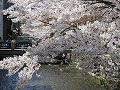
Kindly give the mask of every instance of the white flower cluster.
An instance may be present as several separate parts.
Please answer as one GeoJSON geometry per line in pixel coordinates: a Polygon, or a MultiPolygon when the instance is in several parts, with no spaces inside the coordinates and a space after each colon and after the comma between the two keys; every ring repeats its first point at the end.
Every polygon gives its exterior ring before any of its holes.
{"type": "Polygon", "coordinates": [[[27,80],[31,79],[34,72],[39,69],[40,65],[37,63],[38,59],[38,57],[37,56],[33,56],[28,52],[27,52],[22,56],[17,56],[4,58],[3,61],[0,61],[0,69],[3,69],[8,70],[8,75],[12,75],[18,72],[18,80],[16,88],[16,90],[18,90],[24,86],[25,82],[27,82],[27,80]]]}
{"type": "MultiPolygon", "coordinates": [[[[13,22],[21,21],[22,24],[21,29],[24,33],[30,34],[30,35],[38,38],[42,40],[41,41],[36,47],[30,49],[31,52],[35,54],[39,54],[39,56],[47,56],[52,54],[54,55],[67,49],[71,49],[72,48],[74,53],[78,53],[93,54],[102,54],[107,53],[113,56],[116,56],[115,61],[119,61],[120,57],[120,25],[119,27],[120,21],[120,15],[119,0],[103,0],[110,3],[109,4],[104,2],[97,2],[101,0],[87,0],[89,1],[83,0],[10,0],[8,1],[13,3],[15,4],[3,12],[11,14],[7,17],[11,17],[13,22]]],[[[21,61],[25,58],[22,58],[20,62],[24,62],[26,61],[21,61]]],[[[29,62],[30,58],[27,57],[26,60],[27,58],[29,62]]]]}

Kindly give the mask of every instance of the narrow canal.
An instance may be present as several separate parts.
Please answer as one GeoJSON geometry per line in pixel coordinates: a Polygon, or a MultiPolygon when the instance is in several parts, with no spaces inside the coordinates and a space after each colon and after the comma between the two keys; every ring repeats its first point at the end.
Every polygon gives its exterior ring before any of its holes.
{"type": "MultiPolygon", "coordinates": [[[[28,81],[22,90],[106,90],[103,87],[98,84],[94,78],[86,74],[75,68],[71,67],[67,65],[42,65],[38,71],[33,75],[32,79],[28,81]]],[[[16,81],[15,82],[16,78],[16,75],[13,75],[13,76],[5,78],[5,75],[4,78],[6,80],[2,80],[4,81],[1,85],[0,83],[1,88],[0,90],[14,90],[14,85],[13,85],[16,81]]]]}
{"type": "Polygon", "coordinates": [[[47,65],[43,65],[37,73],[38,78],[34,78],[37,76],[33,75],[33,77],[26,85],[23,90],[105,90],[104,88],[97,84],[95,80],[90,76],[86,74],[75,68],[72,68],[68,66],[64,65],[60,66],[62,65],[53,65],[49,66],[47,65]]]}

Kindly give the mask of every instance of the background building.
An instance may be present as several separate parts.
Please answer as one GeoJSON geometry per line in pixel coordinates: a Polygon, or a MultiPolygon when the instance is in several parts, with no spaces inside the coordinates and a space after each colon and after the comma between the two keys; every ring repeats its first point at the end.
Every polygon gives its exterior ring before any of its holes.
{"type": "MultiPolygon", "coordinates": [[[[8,17],[7,19],[7,15],[3,15],[3,40],[8,40],[11,36],[12,35],[11,28],[12,22],[8,17]]],[[[11,3],[8,3],[8,0],[3,0],[3,9],[6,9],[12,5],[11,3]]]]}
{"type": "Polygon", "coordinates": [[[3,0],[0,0],[0,36],[3,40],[3,12],[2,14],[3,6],[3,0]]]}
{"type": "Polygon", "coordinates": [[[12,23],[12,21],[8,18],[6,17],[9,15],[3,15],[2,10],[5,9],[9,8],[12,4],[13,3],[9,3],[8,0],[0,0],[0,37],[3,38],[1,39],[5,41],[9,39],[13,39],[14,38],[14,34],[13,29],[15,31],[16,29],[17,35],[20,35],[20,23],[19,22],[17,23],[12,23]]]}

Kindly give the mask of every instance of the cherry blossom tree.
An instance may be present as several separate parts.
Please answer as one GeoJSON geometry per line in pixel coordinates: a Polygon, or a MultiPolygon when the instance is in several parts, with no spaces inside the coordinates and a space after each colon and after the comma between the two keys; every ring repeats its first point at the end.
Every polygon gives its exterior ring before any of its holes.
{"type": "Polygon", "coordinates": [[[119,51],[117,47],[118,45],[119,47],[119,22],[120,24],[119,17],[119,4],[120,2],[117,0],[111,1],[113,0],[91,0],[87,1],[81,0],[68,0],[70,1],[64,0],[65,1],[57,0],[25,0],[27,1],[21,0],[9,0],[9,2],[13,2],[11,3],[15,4],[5,11],[5,13],[11,14],[7,17],[12,18],[13,23],[14,22],[21,21],[22,25],[21,28],[23,32],[35,37],[39,38],[43,41],[39,44],[37,48],[39,48],[40,53],[42,48],[43,50],[42,54],[47,48],[47,50],[45,53],[49,51],[69,49],[71,47],[76,51],[80,51],[81,53],[81,50],[86,51],[94,52],[103,53],[105,52],[110,53],[111,51],[115,51],[115,52],[119,51]]]}
{"type": "MultiPolygon", "coordinates": [[[[4,14],[9,14],[8,18],[12,18],[10,19],[14,22],[16,22],[20,21],[21,23],[21,29],[23,33],[26,33],[36,38],[39,38],[40,41],[38,45],[31,48],[28,51],[35,55],[39,55],[39,60],[48,60],[54,57],[60,53],[65,51],[66,50],[71,50],[72,48],[72,53],[77,54],[77,55],[81,54],[86,57],[86,55],[91,55],[89,56],[95,55],[106,54],[104,53],[111,55],[111,56],[114,61],[115,62],[120,63],[119,61],[120,57],[120,25],[119,27],[120,21],[120,1],[118,0],[10,0],[8,1],[14,4],[6,10],[4,10],[4,14]]],[[[91,62],[87,62],[85,63],[89,63],[91,62]]]]}

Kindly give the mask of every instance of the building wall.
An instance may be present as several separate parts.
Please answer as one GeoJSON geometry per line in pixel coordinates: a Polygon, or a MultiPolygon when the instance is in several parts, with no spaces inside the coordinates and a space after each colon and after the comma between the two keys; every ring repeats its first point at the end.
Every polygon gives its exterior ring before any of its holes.
{"type": "Polygon", "coordinates": [[[2,14],[3,6],[3,0],[0,0],[0,36],[3,40],[3,12],[2,14]]]}
{"type": "Polygon", "coordinates": [[[5,40],[5,41],[9,39],[9,35],[11,35],[11,24],[12,24],[11,20],[7,18],[7,15],[3,15],[3,40],[5,40]]]}
{"type": "MultiPolygon", "coordinates": [[[[8,15],[3,15],[2,10],[9,8],[12,4],[13,6],[13,4],[8,2],[8,0],[0,0],[0,37],[3,38],[1,39],[5,41],[9,39],[13,39],[11,38],[12,36],[12,28],[11,27],[12,23],[11,19],[7,18],[8,15]]],[[[20,28],[19,27],[15,27],[18,28],[18,33],[20,33],[20,28]]],[[[16,25],[20,23],[18,21],[18,23],[16,25]]],[[[20,26],[20,25],[19,24],[19,26],[20,26]]]]}
{"type": "MultiPolygon", "coordinates": [[[[9,39],[11,37],[9,37],[11,34],[11,25],[12,23],[10,19],[6,17],[8,16],[7,15],[3,15],[3,40],[5,41],[9,39]]],[[[13,3],[9,3],[8,0],[3,0],[3,9],[5,9],[9,8],[12,4],[13,3]]]]}

